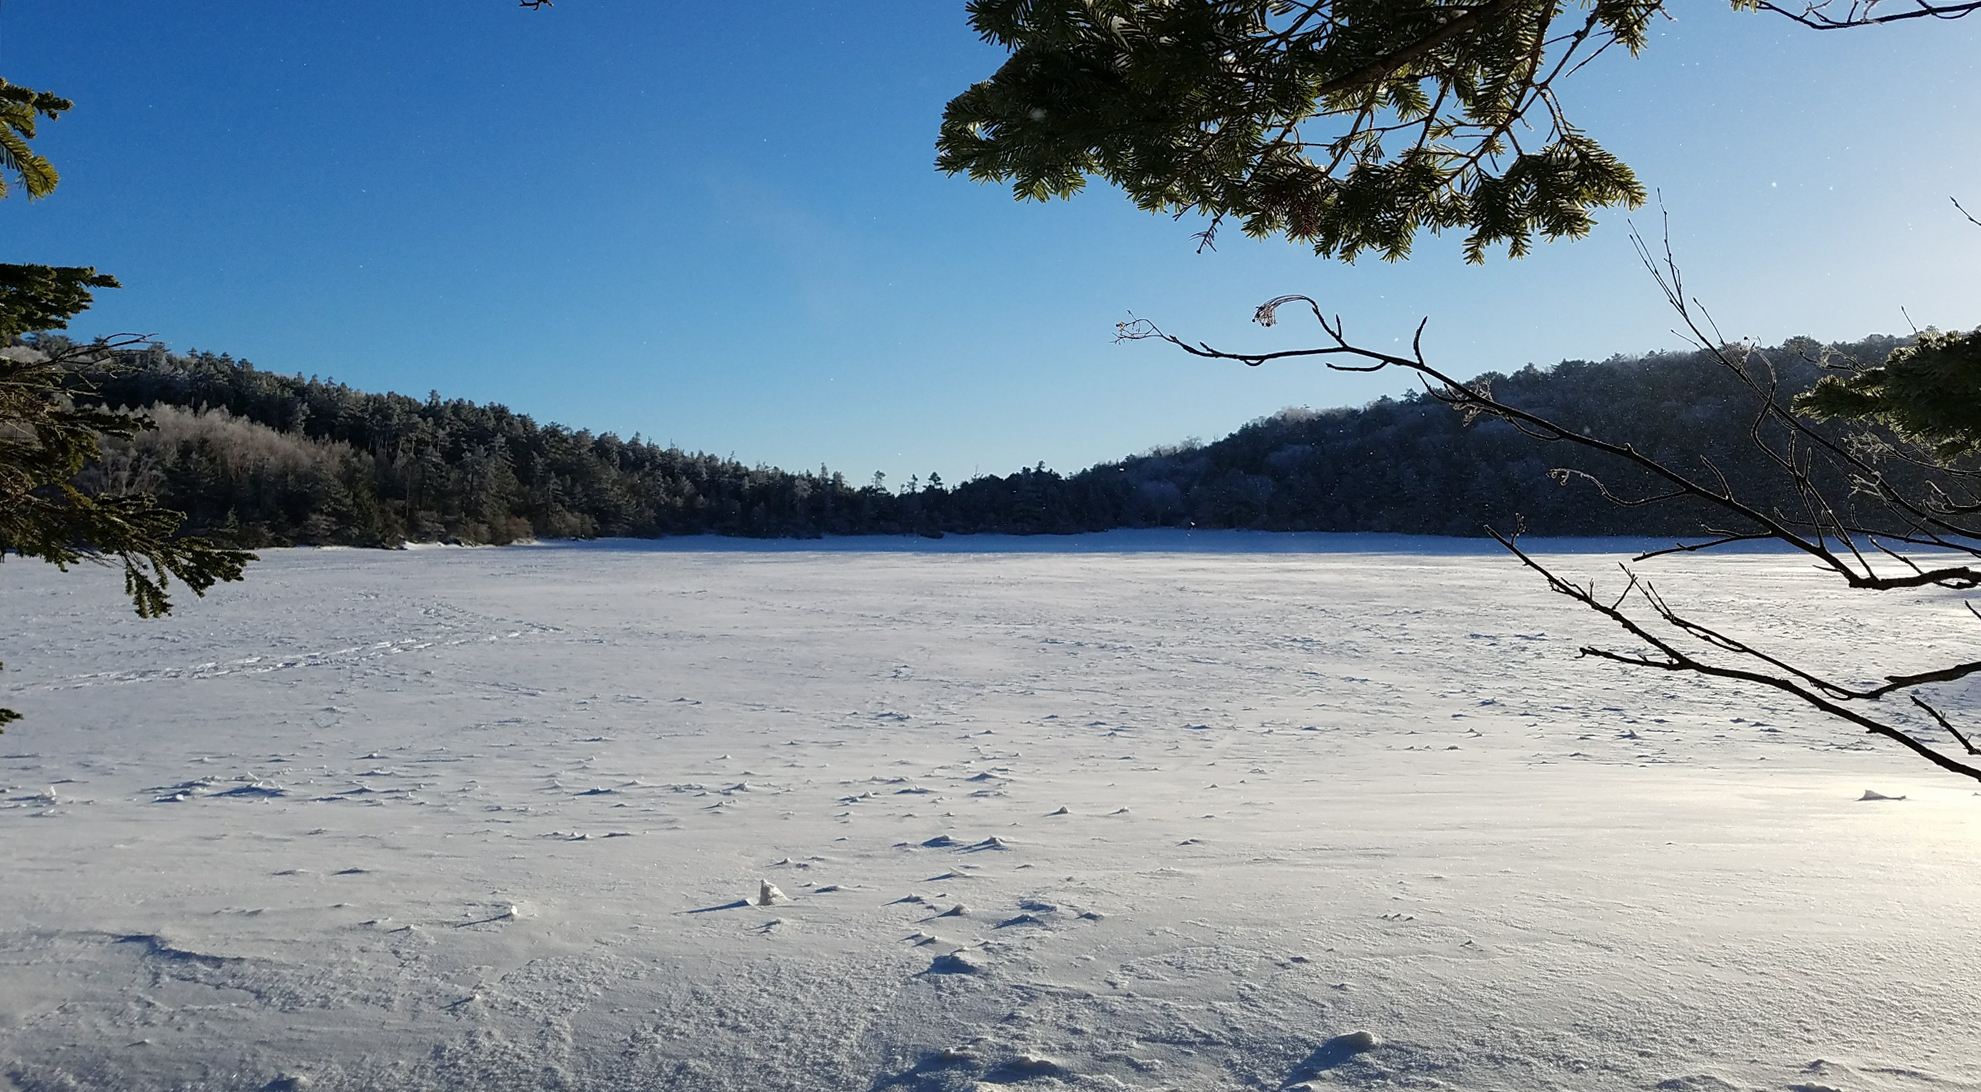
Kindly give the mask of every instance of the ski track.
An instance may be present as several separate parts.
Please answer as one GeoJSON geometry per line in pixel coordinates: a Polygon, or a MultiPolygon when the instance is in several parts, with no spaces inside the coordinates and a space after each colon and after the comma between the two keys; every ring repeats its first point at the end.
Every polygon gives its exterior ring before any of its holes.
{"type": "MultiPolygon", "coordinates": [[[[1769,695],[1576,658],[1580,645],[1623,643],[1497,552],[1395,539],[1330,550],[1325,538],[1099,536],[1019,549],[677,542],[391,552],[269,550],[248,578],[153,622],[129,617],[112,575],[6,564],[0,700],[28,714],[0,742],[0,1090],[500,1090],[1425,1089],[1922,1092],[1981,1091],[1981,957],[1971,940],[1981,829],[1975,790],[1769,695]]],[[[1858,596],[1824,585],[1794,558],[1765,553],[1647,563],[1663,594],[1745,637],[1851,677],[1971,658],[1971,620],[1946,593],[1858,596]]],[[[1615,583],[1615,558],[1584,542],[1553,558],[1570,574],[1615,583]]],[[[1977,707],[1969,685],[1938,688],[1953,710],[1977,707]]]]}

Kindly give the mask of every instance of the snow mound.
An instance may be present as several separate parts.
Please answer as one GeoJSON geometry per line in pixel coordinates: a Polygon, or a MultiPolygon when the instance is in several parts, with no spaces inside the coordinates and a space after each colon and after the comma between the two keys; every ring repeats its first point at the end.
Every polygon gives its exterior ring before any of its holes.
{"type": "Polygon", "coordinates": [[[1012,1083],[1047,1077],[1061,1077],[1067,1075],[1067,1070],[1057,1062],[1044,1057],[1028,1054],[1020,1054],[995,1067],[985,1075],[985,1082],[996,1084],[1012,1083]]]}
{"type": "Polygon", "coordinates": [[[1700,1074],[1671,1078],[1658,1082],[1655,1087],[1660,1092],[1744,1092],[1739,1086],[1719,1077],[1707,1074],[1700,1074]]]}
{"type": "Polygon", "coordinates": [[[942,975],[950,974],[973,975],[982,973],[986,967],[977,959],[963,950],[935,957],[926,973],[942,975]]]}

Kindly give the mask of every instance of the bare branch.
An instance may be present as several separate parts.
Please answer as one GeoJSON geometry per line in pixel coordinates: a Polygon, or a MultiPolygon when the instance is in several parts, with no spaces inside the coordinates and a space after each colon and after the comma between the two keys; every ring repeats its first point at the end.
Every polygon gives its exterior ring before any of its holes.
{"type": "MultiPolygon", "coordinates": [[[[1753,344],[1727,341],[1704,305],[1686,294],[1667,230],[1660,253],[1633,229],[1631,237],[1640,260],[1681,320],[1684,335],[1755,400],[1746,429],[1748,446],[1787,485],[1789,500],[1746,498],[1719,458],[1701,451],[1694,472],[1587,425],[1579,429],[1503,400],[1485,380],[1464,382],[1429,362],[1423,345],[1428,318],[1417,325],[1407,355],[1351,343],[1340,315],[1329,315],[1310,295],[1284,295],[1265,302],[1253,315],[1260,326],[1273,327],[1287,306],[1303,306],[1324,333],[1321,345],[1247,354],[1184,341],[1141,319],[1119,326],[1120,340],[1161,339],[1199,358],[1237,361],[1255,367],[1270,361],[1312,358],[1332,371],[1372,372],[1396,367],[1416,376],[1427,395],[1471,420],[1489,416],[1538,441],[1565,444],[1608,457],[1648,477],[1654,487],[1618,493],[1597,472],[1566,466],[1549,473],[1559,483],[1587,480],[1604,499],[1626,508],[1690,499],[1724,516],[1703,528],[1707,540],[1647,551],[1636,560],[1699,552],[1739,542],[1776,541],[1800,553],[1853,590],[1970,589],[1981,587],[1981,525],[1966,520],[1981,513],[1981,498],[1969,483],[1978,469],[1912,458],[1905,474],[1895,477],[1882,470],[1884,434],[1869,442],[1828,434],[1797,416],[1773,361],[1753,344]],[[1952,553],[1955,557],[1907,556],[1904,547],[1952,553]]],[[[1981,676],[1981,659],[1917,672],[1884,674],[1875,687],[1836,682],[1679,610],[1625,564],[1623,590],[1598,600],[1594,583],[1577,584],[1552,571],[1516,545],[1525,523],[1512,536],[1486,531],[1557,592],[1602,615],[1648,648],[1648,652],[1583,647],[1580,654],[1628,665],[1764,686],[1792,696],[1812,709],[1898,744],[1943,770],[1981,782],[1981,763],[1964,762],[1925,743],[1916,719],[1893,720],[1883,699],[1918,687],[1981,676]]],[[[1907,698],[1974,758],[1981,750],[1924,699],[1907,692],[1907,698]]],[[[1808,363],[1834,368],[1826,351],[1808,363]]],[[[1979,621],[1981,607],[1963,602],[1979,621]]]]}
{"type": "Polygon", "coordinates": [[[1915,695],[1910,697],[1913,703],[1932,717],[1936,723],[1951,735],[1964,749],[1968,755],[1981,756],[1981,749],[1977,749],[1967,736],[1962,733],[1942,714],[1932,706],[1915,695]]]}
{"type": "Polygon", "coordinates": [[[1707,542],[1693,544],[1677,543],[1670,547],[1649,551],[1636,555],[1632,560],[1641,561],[1681,552],[1686,553],[1700,552],[1736,542],[1751,541],[1772,541],[1774,536],[1761,533],[1753,534],[1723,534],[1707,542]]]}
{"type": "Polygon", "coordinates": [[[1804,5],[1799,11],[1762,0],[1753,7],[1780,15],[1811,29],[1822,30],[1840,30],[1924,18],[1947,20],[1959,19],[1981,9],[1981,0],[1963,0],[1957,3],[1937,4],[1914,0],[1914,6],[1900,12],[1881,15],[1873,13],[1880,0],[1851,0],[1843,17],[1833,16],[1826,10],[1832,6],[1832,0],[1822,0],[1804,5]]]}
{"type": "Polygon", "coordinates": [[[1863,728],[1868,733],[1892,740],[1943,770],[1981,782],[1981,767],[1952,758],[1917,740],[1903,730],[1845,706],[1792,680],[1744,669],[1721,666],[1699,660],[1650,631],[1617,607],[1597,600],[1590,591],[1565,580],[1519,548],[1515,540],[1489,527],[1486,531],[1529,568],[1542,576],[1553,590],[1584,604],[1652,647],[1664,660],[1619,653],[1594,647],[1580,648],[1580,654],[1631,665],[1757,684],[1790,694],[1824,713],[1863,728]]]}
{"type": "MultiPolygon", "coordinates": [[[[1855,564],[1830,549],[1821,538],[1803,534],[1794,522],[1746,503],[1724,490],[1684,474],[1626,444],[1609,441],[1514,407],[1471,387],[1427,362],[1420,347],[1426,323],[1419,323],[1410,358],[1354,345],[1346,339],[1340,318],[1329,319],[1311,297],[1294,294],[1275,298],[1257,308],[1254,320],[1267,327],[1277,324],[1279,311],[1291,303],[1303,304],[1316,319],[1332,344],[1311,348],[1255,353],[1230,352],[1202,343],[1190,344],[1143,320],[1118,325],[1118,340],[1164,340],[1198,357],[1238,361],[1252,367],[1276,360],[1317,358],[1332,371],[1374,372],[1393,367],[1416,372],[1433,383],[1441,400],[1459,410],[1471,410],[1502,419],[1543,440],[1568,443],[1618,458],[1668,483],[1675,492],[1705,501],[1758,528],[1764,535],[1799,549],[1854,588],[1884,589],[1938,585],[1952,588],[1981,587],[1981,568],[1953,566],[1902,576],[1882,576],[1871,569],[1847,538],[1843,543],[1855,564]],[[1343,357],[1362,363],[1341,363],[1343,357]]],[[[1769,399],[1768,418],[1794,427],[1800,435],[1816,435],[1773,402],[1760,380],[1720,351],[1712,355],[1761,397],[1769,399]]],[[[1675,262],[1662,272],[1652,263],[1640,237],[1636,237],[1646,263],[1674,306],[1689,316],[1675,262]]],[[[1968,537],[1976,536],[1905,503],[1886,482],[1878,496],[1923,522],[1968,537]]],[[[1878,472],[1824,438],[1816,437],[1827,453],[1845,458],[1871,476],[1878,472]]],[[[1807,483],[1807,472],[1775,452],[1775,459],[1801,483],[1807,483]]],[[[1836,526],[1833,513],[1810,520],[1813,527],[1836,526]]]]}

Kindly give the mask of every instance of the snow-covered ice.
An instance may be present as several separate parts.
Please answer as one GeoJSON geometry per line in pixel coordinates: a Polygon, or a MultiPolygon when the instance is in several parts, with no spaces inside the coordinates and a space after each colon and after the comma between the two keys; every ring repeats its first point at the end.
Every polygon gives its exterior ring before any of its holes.
{"type": "MultiPolygon", "coordinates": [[[[130,618],[114,573],[1,565],[0,701],[28,714],[0,742],[0,1090],[1004,1089],[1839,1089],[1851,1092],[1981,1090],[1980,801],[1973,788],[1771,696],[1575,658],[1579,644],[1616,637],[1487,544],[1379,537],[1149,534],[1031,540],[607,543],[472,550],[272,550],[249,577],[156,622],[130,618]]],[[[1650,562],[1668,594],[1747,635],[1865,676],[1970,658],[1973,621],[1941,592],[1887,598],[1830,588],[1791,556],[1756,554],[1650,562]],[[1800,631],[1770,614],[1783,603],[1820,626],[1800,631]]],[[[1564,572],[1613,580],[1616,543],[1555,543],[1564,572]]]]}

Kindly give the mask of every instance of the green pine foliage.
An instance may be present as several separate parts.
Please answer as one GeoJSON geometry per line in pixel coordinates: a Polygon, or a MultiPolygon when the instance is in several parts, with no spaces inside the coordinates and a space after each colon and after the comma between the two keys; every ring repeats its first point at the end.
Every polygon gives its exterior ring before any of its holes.
{"type": "MultiPolygon", "coordinates": [[[[141,421],[86,404],[92,392],[82,372],[105,367],[113,354],[101,345],[50,344],[47,349],[18,345],[0,351],[0,560],[10,553],[46,561],[64,569],[82,563],[122,566],[127,594],[140,617],[155,617],[170,612],[169,586],[174,578],[199,595],[219,581],[239,579],[250,554],[179,533],[183,517],[147,494],[94,492],[82,487],[80,475],[100,460],[104,441],[132,437],[144,427],[141,421]]],[[[100,284],[89,271],[74,271],[0,266],[0,284],[83,273],[77,280],[100,284]]],[[[90,302],[87,290],[54,317],[58,324],[90,302]]],[[[20,718],[14,710],[0,708],[0,726],[20,718]]],[[[0,325],[0,338],[11,339],[19,330],[0,325]]]]}
{"type": "MultiPolygon", "coordinates": [[[[114,359],[114,347],[102,341],[80,346],[59,338],[44,347],[20,345],[22,334],[59,330],[93,303],[93,289],[118,287],[115,279],[92,268],[0,263],[0,354],[0,561],[10,553],[45,560],[63,569],[81,563],[123,566],[126,594],[141,617],[156,617],[171,611],[168,589],[173,578],[200,595],[218,581],[238,580],[251,554],[179,533],[184,518],[145,493],[94,493],[79,486],[78,475],[99,461],[104,441],[132,437],[145,422],[87,405],[91,390],[83,372],[102,369],[114,359]]],[[[31,200],[49,195],[60,179],[52,165],[29,147],[41,118],[54,119],[74,104],[52,93],[16,86],[0,78],[0,198],[10,194],[9,174],[31,200]]],[[[0,707],[0,727],[21,717],[16,711],[0,707]]]]}
{"type": "Polygon", "coordinates": [[[30,199],[44,197],[53,191],[59,180],[58,173],[49,161],[33,151],[28,142],[36,137],[37,121],[43,118],[52,120],[73,107],[73,103],[52,93],[14,85],[0,78],[0,198],[11,192],[6,176],[11,173],[30,199]]]}
{"type": "Polygon", "coordinates": [[[1641,50],[1661,0],[1210,0],[971,0],[968,16],[981,37],[1011,54],[997,72],[951,100],[938,139],[938,169],[1009,184],[1019,199],[1068,198],[1098,176],[1152,212],[1207,215],[1206,243],[1228,219],[1254,237],[1281,235],[1343,260],[1371,251],[1390,261],[1405,258],[1420,231],[1464,230],[1466,260],[1480,263],[1492,247],[1521,257],[1536,239],[1580,238],[1592,228],[1594,208],[1639,205],[1647,195],[1629,168],[1568,121],[1555,94],[1555,83],[1604,49],[1641,50]]]}
{"type": "Polygon", "coordinates": [[[58,267],[29,264],[0,264],[0,332],[0,341],[20,333],[63,329],[71,317],[87,309],[93,302],[93,289],[121,287],[113,276],[98,273],[93,267],[58,267]]]}
{"type": "Polygon", "coordinates": [[[1850,374],[1827,376],[1796,403],[1797,409],[1820,419],[1862,419],[1880,422],[1905,438],[1932,450],[1938,460],[1949,461],[1981,451],[1981,328],[1969,333],[1926,332],[1913,344],[1895,349],[1881,365],[1854,370],[1850,374]]]}

